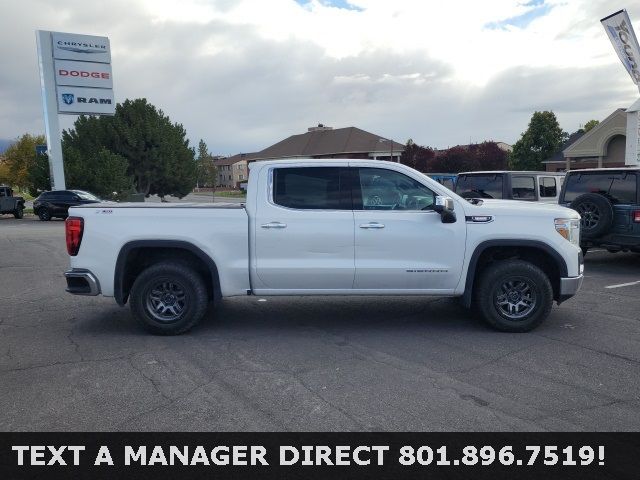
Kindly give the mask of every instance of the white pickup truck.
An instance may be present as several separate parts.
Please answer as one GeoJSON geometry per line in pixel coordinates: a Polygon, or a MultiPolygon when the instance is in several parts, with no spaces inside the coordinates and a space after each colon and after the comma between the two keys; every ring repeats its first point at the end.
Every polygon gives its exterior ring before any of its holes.
{"type": "Polygon", "coordinates": [[[130,303],[133,314],[151,333],[178,334],[188,330],[204,317],[209,301],[220,302],[223,297],[254,295],[418,295],[462,297],[463,304],[478,311],[490,325],[502,331],[521,332],[532,330],[549,315],[554,300],[559,303],[576,294],[583,280],[583,261],[579,244],[579,214],[561,206],[497,200],[465,200],[432,179],[404,165],[380,161],[336,159],[326,160],[295,159],[252,163],[246,204],[95,204],[71,208],[66,223],[66,240],[72,268],[65,273],[69,294],[113,296],[118,304],[130,303]]]}

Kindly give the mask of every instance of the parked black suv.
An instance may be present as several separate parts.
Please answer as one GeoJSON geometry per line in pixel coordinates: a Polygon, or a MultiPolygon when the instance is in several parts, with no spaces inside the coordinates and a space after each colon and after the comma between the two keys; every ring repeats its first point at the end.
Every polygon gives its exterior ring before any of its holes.
{"type": "Polygon", "coordinates": [[[81,190],[57,190],[55,191],[43,192],[39,197],[35,199],[33,205],[34,213],[43,221],[47,221],[54,217],[67,218],[69,207],[85,204],[102,202],[99,198],[92,194],[81,190]]]}
{"type": "Polygon", "coordinates": [[[590,247],[602,247],[611,252],[626,251],[640,252],[640,168],[611,168],[576,170],[567,172],[559,201],[561,205],[570,207],[581,214],[581,247],[585,253],[590,247]]]}

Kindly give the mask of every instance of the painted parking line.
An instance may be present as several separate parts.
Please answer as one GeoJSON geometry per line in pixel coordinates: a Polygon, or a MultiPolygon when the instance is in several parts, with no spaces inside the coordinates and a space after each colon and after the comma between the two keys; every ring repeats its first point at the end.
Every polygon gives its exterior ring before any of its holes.
{"type": "Polygon", "coordinates": [[[608,289],[612,289],[617,288],[631,286],[640,284],[640,280],[638,281],[637,281],[626,283],[613,285],[605,286],[604,288],[608,289]]]}

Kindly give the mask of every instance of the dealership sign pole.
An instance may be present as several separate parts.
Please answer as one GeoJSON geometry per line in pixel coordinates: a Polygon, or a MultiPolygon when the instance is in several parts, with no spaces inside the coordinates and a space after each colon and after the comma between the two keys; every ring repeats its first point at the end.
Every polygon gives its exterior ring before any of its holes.
{"type": "MultiPolygon", "coordinates": [[[[601,21],[618,56],[627,70],[636,86],[640,89],[640,47],[629,17],[626,10],[621,10],[604,18],[601,21]]],[[[625,165],[640,165],[640,110],[639,105],[640,101],[636,101],[627,111],[627,136],[625,160],[625,165]]]]}
{"type": "Polygon", "coordinates": [[[109,38],[47,31],[37,31],[36,35],[47,149],[49,159],[52,189],[57,190],[66,189],[65,185],[61,138],[58,114],[114,115],[115,111],[111,66],[111,54],[109,38]]]}

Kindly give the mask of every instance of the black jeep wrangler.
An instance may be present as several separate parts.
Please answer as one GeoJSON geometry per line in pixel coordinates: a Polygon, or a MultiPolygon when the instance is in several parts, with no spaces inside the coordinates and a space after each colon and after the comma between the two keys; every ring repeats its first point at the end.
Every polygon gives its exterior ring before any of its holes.
{"type": "Polygon", "coordinates": [[[640,168],[635,167],[627,168],[609,168],[576,170],[567,172],[559,200],[560,204],[576,210],[581,216],[581,246],[585,254],[590,247],[602,247],[611,252],[627,251],[640,252],[640,168]]]}
{"type": "Polygon", "coordinates": [[[25,201],[24,201],[23,197],[13,196],[13,192],[11,188],[7,186],[0,186],[0,214],[13,214],[15,218],[19,219],[23,217],[25,201]]]}

